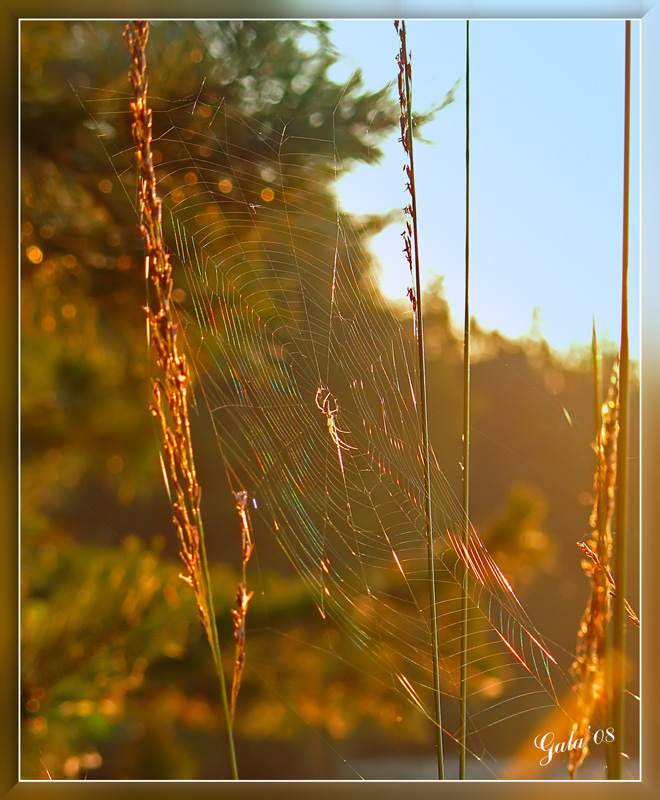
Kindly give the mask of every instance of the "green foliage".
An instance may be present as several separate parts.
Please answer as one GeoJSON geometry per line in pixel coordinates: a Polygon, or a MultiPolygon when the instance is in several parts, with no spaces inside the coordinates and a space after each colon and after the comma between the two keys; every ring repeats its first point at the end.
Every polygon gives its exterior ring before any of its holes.
{"type": "MultiPolygon", "coordinates": [[[[129,138],[127,60],[120,22],[27,22],[22,23],[22,265],[23,326],[22,364],[24,519],[27,529],[47,529],[55,517],[68,532],[79,510],[79,499],[89,487],[115,497],[129,511],[136,503],[161,500],[155,438],[148,420],[148,352],[143,340],[145,289],[140,245],[133,208],[107,154],[126,149],[129,138]]],[[[341,152],[349,159],[378,158],[377,139],[396,123],[385,92],[363,93],[356,74],[347,89],[329,82],[326,72],[335,60],[324,23],[198,22],[191,26],[170,22],[155,23],[149,45],[153,101],[166,97],[176,102],[162,104],[155,126],[163,125],[187,97],[184,118],[203,84],[207,101],[228,105],[253,118],[249,125],[229,122],[224,132],[237,150],[251,153],[248,168],[262,186],[264,145],[259,126],[280,128],[286,119],[288,136],[332,139],[333,129],[341,152]],[[330,112],[342,97],[342,113],[334,121],[330,112]],[[369,151],[363,137],[369,125],[369,151]]],[[[334,238],[335,200],[327,189],[319,215],[317,258],[326,260],[334,238]]],[[[291,191],[332,172],[325,153],[321,163],[304,164],[288,177],[291,191]]],[[[124,173],[130,193],[134,172],[129,151],[113,165],[124,173]]],[[[354,241],[367,235],[354,232],[354,241]]]]}
{"type": "Polygon", "coordinates": [[[81,771],[101,767],[102,761],[97,749],[108,737],[122,735],[127,694],[141,685],[148,666],[160,657],[181,657],[190,624],[195,622],[195,608],[172,566],[159,563],[158,552],[163,543],[150,550],[131,537],[120,548],[100,549],[90,545],[55,545],[23,546],[21,637],[23,741],[23,778],[44,777],[45,768],[56,778],[81,777],[81,771]]]}

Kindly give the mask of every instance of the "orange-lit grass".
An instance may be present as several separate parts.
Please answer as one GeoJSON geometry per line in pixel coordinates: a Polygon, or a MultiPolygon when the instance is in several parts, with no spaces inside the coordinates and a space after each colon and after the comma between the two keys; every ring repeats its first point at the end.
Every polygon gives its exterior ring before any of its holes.
{"type": "Polygon", "coordinates": [[[581,563],[591,581],[591,594],[580,625],[576,658],[571,669],[576,681],[575,691],[578,699],[578,715],[573,725],[574,740],[583,739],[584,746],[570,751],[568,768],[570,776],[574,778],[579,767],[589,752],[588,744],[590,736],[589,727],[596,714],[606,719],[605,707],[608,676],[607,666],[608,628],[611,614],[610,583],[609,577],[612,548],[611,520],[614,508],[614,492],[617,470],[617,443],[619,430],[618,413],[619,376],[618,363],[614,364],[606,401],[600,408],[600,359],[594,325],[592,348],[594,368],[596,428],[596,465],[594,487],[594,505],[590,519],[591,537],[587,542],[577,542],[585,557],[581,563]]]}
{"type": "Polygon", "coordinates": [[[160,375],[152,379],[153,402],[150,409],[159,422],[162,435],[161,465],[172,507],[174,524],[179,538],[180,552],[186,571],[181,577],[193,590],[202,623],[209,641],[220,686],[221,699],[227,734],[228,752],[232,778],[238,778],[231,720],[210,581],[201,513],[201,492],[196,473],[188,410],[188,391],[190,372],[186,356],[179,350],[171,300],[173,288],[172,267],[162,239],[162,204],[158,191],[151,151],[152,129],[152,114],[148,104],[148,87],[146,49],[149,33],[149,22],[136,20],[125,28],[124,37],[132,56],[132,64],[129,76],[135,95],[131,103],[132,125],[139,176],[139,193],[140,229],[146,248],[146,272],[154,288],[155,300],[146,309],[150,342],[155,352],[160,375]]]}

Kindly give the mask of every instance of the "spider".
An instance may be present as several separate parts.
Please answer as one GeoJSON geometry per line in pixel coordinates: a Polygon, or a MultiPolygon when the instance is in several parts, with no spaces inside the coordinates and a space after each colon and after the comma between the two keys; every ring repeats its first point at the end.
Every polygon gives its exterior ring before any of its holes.
{"type": "Polygon", "coordinates": [[[339,410],[338,402],[333,398],[331,392],[325,387],[321,385],[317,390],[315,397],[315,403],[318,409],[325,414],[329,434],[332,441],[337,447],[338,458],[342,472],[344,472],[343,461],[341,451],[355,450],[356,448],[346,443],[340,438],[339,434],[351,432],[337,428],[336,420],[339,410]],[[334,406],[330,405],[334,402],[334,406]]]}

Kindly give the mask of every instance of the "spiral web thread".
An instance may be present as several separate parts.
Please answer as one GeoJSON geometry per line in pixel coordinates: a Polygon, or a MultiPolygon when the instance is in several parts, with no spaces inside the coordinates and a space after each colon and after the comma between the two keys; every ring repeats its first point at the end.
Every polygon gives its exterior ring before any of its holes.
{"type": "MultiPolygon", "coordinates": [[[[248,492],[250,513],[258,530],[270,529],[311,593],[321,617],[338,628],[373,661],[374,670],[433,722],[429,600],[415,337],[411,312],[402,315],[380,294],[377,276],[349,218],[325,199],[326,183],[341,174],[343,164],[336,140],[292,137],[286,124],[273,129],[201,91],[197,97],[155,106],[154,149],[161,155],[157,171],[165,214],[171,221],[165,236],[179,260],[187,299],[180,307],[180,324],[210,413],[231,490],[248,492]]],[[[432,452],[432,492],[435,534],[442,705],[458,703],[462,564],[469,571],[469,751],[478,760],[486,755],[479,735],[485,729],[558,704],[557,680],[564,690],[567,679],[473,527],[468,552],[461,543],[462,509],[432,452]]],[[[93,117],[105,129],[126,102],[120,97],[95,105],[93,117]]],[[[132,192],[131,151],[109,154],[120,181],[132,192]]],[[[204,491],[226,491],[224,479],[204,491]]],[[[443,398],[429,397],[430,413],[443,398]]],[[[341,98],[332,116],[343,113],[341,98]]],[[[447,724],[447,736],[457,733],[447,724]]]]}

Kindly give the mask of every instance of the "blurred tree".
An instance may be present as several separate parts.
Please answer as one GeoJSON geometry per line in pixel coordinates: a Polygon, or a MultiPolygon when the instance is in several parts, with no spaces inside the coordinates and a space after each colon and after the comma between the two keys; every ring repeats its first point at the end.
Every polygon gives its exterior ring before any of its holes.
{"type": "Polygon", "coordinates": [[[108,739],[131,739],[130,725],[125,722],[126,695],[140,687],[149,663],[164,657],[181,658],[189,626],[196,623],[194,606],[172,566],[157,563],[162,541],[147,550],[136,538],[127,538],[121,548],[103,549],[93,545],[66,546],[45,543],[39,548],[24,548],[22,575],[22,651],[21,655],[22,747],[22,778],[78,778],[104,764],[99,751],[108,739]]]}
{"type": "MultiPolygon", "coordinates": [[[[141,249],[133,208],[123,189],[134,182],[128,113],[127,56],[120,22],[24,22],[21,27],[22,209],[22,420],[25,532],[89,536],[90,521],[99,535],[134,524],[160,493],[155,439],[147,410],[148,353],[144,343],[144,284],[141,249]],[[126,509],[93,522],[86,507],[112,506],[118,500],[126,509]]],[[[150,44],[151,92],[163,110],[155,116],[156,137],[172,119],[191,123],[190,109],[204,85],[205,125],[215,103],[236,109],[223,120],[223,132],[236,151],[250,154],[240,162],[242,184],[257,187],[254,198],[266,183],[260,173],[273,157],[262,131],[282,128],[281,120],[287,120],[287,136],[332,140],[348,160],[378,159],[378,138],[393,128],[398,118],[386,92],[361,93],[359,75],[354,75],[348,88],[332,84],[326,73],[336,59],[325,23],[198,22],[191,24],[154,22],[150,44]],[[332,111],[342,96],[342,114],[333,119],[332,111]]],[[[292,193],[313,180],[320,205],[318,258],[327,260],[336,214],[330,183],[333,171],[325,152],[313,163],[302,159],[287,178],[292,193]]],[[[167,520],[167,512],[148,516],[158,529],[167,520]]],[[[221,170],[225,162],[216,147],[212,169],[221,170]]],[[[251,198],[222,198],[243,205],[251,198]]],[[[369,234],[351,231],[353,238],[369,234]]]]}

